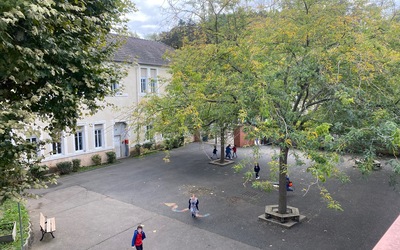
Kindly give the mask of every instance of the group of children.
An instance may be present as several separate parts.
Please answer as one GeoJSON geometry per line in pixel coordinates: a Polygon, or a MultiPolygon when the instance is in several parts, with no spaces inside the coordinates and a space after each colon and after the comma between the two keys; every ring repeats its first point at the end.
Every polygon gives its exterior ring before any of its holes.
{"type": "Polygon", "coordinates": [[[226,156],[225,154],[225,158],[231,159],[233,158],[237,158],[237,149],[235,144],[233,148],[232,149],[230,143],[226,148],[225,150],[226,156]]]}
{"type": "MultiPolygon", "coordinates": [[[[237,148],[235,144],[233,147],[234,148],[231,148],[231,144],[229,144],[225,149],[225,158],[229,159],[236,158],[237,158],[237,148]]],[[[214,146],[213,153],[212,157],[211,157],[213,160],[215,156],[215,159],[219,159],[218,155],[217,154],[218,151],[216,146],[214,146]]]]}

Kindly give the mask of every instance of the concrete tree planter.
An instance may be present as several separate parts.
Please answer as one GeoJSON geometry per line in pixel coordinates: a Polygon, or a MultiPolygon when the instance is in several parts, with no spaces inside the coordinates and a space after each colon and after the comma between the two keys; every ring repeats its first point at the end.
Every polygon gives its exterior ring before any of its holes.
{"type": "Polygon", "coordinates": [[[284,227],[289,228],[306,219],[306,217],[300,214],[298,208],[287,206],[287,213],[283,214],[278,213],[278,205],[267,205],[265,209],[265,214],[259,215],[259,219],[277,224],[284,227]]]}
{"type": "Polygon", "coordinates": [[[222,164],[220,160],[221,159],[216,159],[218,160],[213,160],[208,163],[210,164],[217,165],[222,167],[233,163],[235,162],[232,160],[226,159],[225,158],[223,163],[222,164]]]}
{"type": "Polygon", "coordinates": [[[10,242],[15,241],[16,233],[16,222],[12,222],[14,223],[9,223],[0,225],[0,242],[10,242]]]}

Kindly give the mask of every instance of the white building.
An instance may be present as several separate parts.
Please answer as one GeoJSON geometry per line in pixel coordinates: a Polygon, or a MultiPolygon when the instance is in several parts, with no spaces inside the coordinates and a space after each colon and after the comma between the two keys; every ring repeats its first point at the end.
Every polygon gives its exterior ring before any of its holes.
{"type": "MultiPolygon", "coordinates": [[[[122,81],[109,86],[118,94],[106,98],[106,102],[114,105],[114,107],[107,107],[91,116],[86,116],[82,119],[78,121],[76,133],[72,134],[65,132],[58,143],[48,144],[38,153],[44,156],[42,163],[51,167],[60,162],[75,159],[81,159],[82,166],[92,165],[91,157],[98,153],[102,158],[103,162],[106,161],[106,152],[115,151],[117,158],[125,157],[129,155],[129,151],[138,143],[142,143],[147,139],[142,135],[137,142],[137,136],[130,125],[132,108],[143,98],[149,93],[163,93],[163,88],[160,79],[169,79],[168,70],[168,61],[163,58],[165,52],[172,49],[164,44],[158,42],[129,37],[126,42],[117,52],[114,59],[117,62],[126,63],[127,75],[122,81]]],[[[28,140],[35,141],[43,139],[32,136],[28,140]]]]}

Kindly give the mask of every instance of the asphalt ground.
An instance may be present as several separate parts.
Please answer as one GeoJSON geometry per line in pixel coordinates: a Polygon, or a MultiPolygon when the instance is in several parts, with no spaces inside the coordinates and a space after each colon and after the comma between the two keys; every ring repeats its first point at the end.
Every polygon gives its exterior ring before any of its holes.
{"type": "MultiPolygon", "coordinates": [[[[277,225],[258,220],[258,216],[264,213],[265,205],[278,204],[278,191],[265,192],[253,189],[250,182],[243,186],[243,173],[234,173],[231,165],[222,167],[209,164],[209,159],[206,153],[211,156],[213,145],[193,143],[181,148],[170,151],[169,163],[164,161],[165,153],[161,152],[140,158],[123,159],[116,165],[60,178],[58,185],[42,190],[34,190],[41,197],[36,200],[29,200],[28,205],[33,225],[34,238],[32,249],[129,249],[133,230],[142,223],[148,238],[144,241],[144,249],[345,249],[372,249],[400,213],[400,192],[388,184],[391,171],[389,166],[384,165],[382,170],[372,172],[369,176],[363,176],[354,166],[354,160],[349,156],[342,157],[339,168],[350,176],[351,183],[343,184],[336,180],[329,180],[324,184],[334,199],[340,203],[344,211],[340,212],[327,208],[319,193],[319,189],[314,184],[306,194],[303,189],[308,189],[313,180],[306,171],[307,165],[296,166],[294,157],[290,155],[289,164],[293,165],[289,170],[290,177],[294,184],[296,191],[288,193],[288,205],[299,208],[301,214],[307,216],[306,220],[290,229],[285,229],[277,225]],[[39,212],[51,217],[56,217],[57,231],[53,240],[49,234],[40,243],[39,212]],[[200,201],[200,214],[205,217],[193,219],[187,211],[183,211],[187,206],[190,193],[196,193],[200,201]],[[172,209],[173,203],[179,206],[172,209]]],[[[269,146],[259,146],[263,156],[259,159],[261,180],[269,176],[268,163],[276,150],[269,146]]],[[[252,148],[239,148],[236,163],[252,157],[252,148]]]]}

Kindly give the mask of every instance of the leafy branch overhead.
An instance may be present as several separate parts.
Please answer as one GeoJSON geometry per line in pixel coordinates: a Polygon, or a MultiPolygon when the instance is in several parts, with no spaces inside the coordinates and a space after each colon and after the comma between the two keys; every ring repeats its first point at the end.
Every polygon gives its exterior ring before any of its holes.
{"type": "Polygon", "coordinates": [[[67,127],[74,128],[77,120],[82,114],[83,108],[92,112],[100,108],[101,102],[109,92],[111,82],[121,78],[123,74],[109,63],[118,43],[107,43],[107,37],[110,32],[122,32],[124,21],[122,17],[133,10],[134,6],[127,0],[105,1],[64,1],[42,0],[38,1],[14,0],[5,0],[0,2],[0,83],[0,142],[0,168],[1,172],[0,183],[0,199],[21,194],[28,188],[40,183],[39,179],[29,173],[33,166],[39,163],[41,159],[37,157],[37,150],[44,142],[34,145],[26,142],[25,136],[35,135],[39,138],[43,128],[37,128],[41,124],[47,124],[45,130],[55,138],[59,137],[58,133],[67,127]]]}

